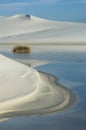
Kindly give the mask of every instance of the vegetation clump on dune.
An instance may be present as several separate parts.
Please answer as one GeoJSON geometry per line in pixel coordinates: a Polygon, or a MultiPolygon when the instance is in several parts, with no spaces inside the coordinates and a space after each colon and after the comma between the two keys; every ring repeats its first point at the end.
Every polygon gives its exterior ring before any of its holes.
{"type": "Polygon", "coordinates": [[[13,48],[13,52],[16,53],[30,53],[31,51],[30,47],[26,46],[18,45],[20,46],[16,46],[13,48]]]}

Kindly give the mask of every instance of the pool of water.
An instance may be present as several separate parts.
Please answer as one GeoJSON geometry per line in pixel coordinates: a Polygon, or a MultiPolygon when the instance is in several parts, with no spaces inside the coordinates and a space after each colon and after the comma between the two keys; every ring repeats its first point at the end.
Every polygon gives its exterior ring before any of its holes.
{"type": "Polygon", "coordinates": [[[34,68],[40,71],[47,72],[47,73],[55,75],[58,79],[59,77],[59,82],[66,87],[72,90],[76,95],[78,100],[76,104],[71,108],[59,113],[56,112],[51,114],[46,115],[30,116],[16,117],[0,123],[0,129],[3,130],[30,130],[49,130],[47,129],[54,130],[85,130],[86,128],[86,47],[84,46],[82,47],[81,45],[81,49],[77,50],[78,46],[77,46],[75,50],[73,48],[71,51],[71,47],[67,48],[68,46],[63,50],[61,47],[57,46],[51,47],[53,46],[46,46],[48,47],[42,46],[32,46],[32,53],[30,54],[15,54],[11,52],[9,48],[4,50],[5,49],[1,49],[0,53],[5,55],[11,58],[25,59],[30,60],[28,59],[42,60],[51,61],[50,63],[36,67],[34,68]]]}

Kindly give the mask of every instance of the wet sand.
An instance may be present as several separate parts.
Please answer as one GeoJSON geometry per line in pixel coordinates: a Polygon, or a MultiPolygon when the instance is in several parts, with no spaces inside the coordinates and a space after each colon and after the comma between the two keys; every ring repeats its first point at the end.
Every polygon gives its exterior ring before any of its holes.
{"type": "Polygon", "coordinates": [[[26,116],[32,115],[49,114],[49,113],[65,111],[67,109],[71,108],[76,103],[77,99],[77,98],[73,92],[65,87],[59,84],[59,82],[55,76],[45,73],[41,72],[38,73],[40,73],[40,77],[42,80],[42,82],[35,95],[33,95],[31,101],[28,100],[28,103],[23,103],[19,108],[15,108],[15,110],[10,110],[5,112],[1,112],[0,114],[0,118],[7,118],[21,116],[28,115],[26,116]]]}

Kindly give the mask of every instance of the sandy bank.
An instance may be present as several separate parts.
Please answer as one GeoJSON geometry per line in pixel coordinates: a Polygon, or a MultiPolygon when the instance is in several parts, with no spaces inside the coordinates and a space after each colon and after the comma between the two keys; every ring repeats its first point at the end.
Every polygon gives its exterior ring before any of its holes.
{"type": "Polygon", "coordinates": [[[56,112],[64,110],[72,106],[75,102],[76,97],[75,96],[73,93],[73,92],[62,86],[57,82],[57,78],[51,75],[45,73],[39,72],[32,68],[17,62],[8,58],[4,56],[0,55],[0,85],[1,83],[0,90],[0,97],[1,95],[0,102],[0,118],[7,118],[16,116],[29,115],[35,115],[51,113],[56,111],[56,112]]]}

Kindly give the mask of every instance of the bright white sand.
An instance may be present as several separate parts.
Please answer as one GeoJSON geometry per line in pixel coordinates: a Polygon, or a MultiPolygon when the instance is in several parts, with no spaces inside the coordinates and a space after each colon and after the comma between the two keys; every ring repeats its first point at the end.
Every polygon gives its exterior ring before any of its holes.
{"type": "Polygon", "coordinates": [[[13,116],[28,114],[29,115],[38,114],[42,114],[57,111],[63,110],[72,105],[74,101],[74,96],[71,91],[63,87],[57,83],[56,78],[50,75],[46,74],[40,72],[40,73],[30,67],[27,66],[10,59],[2,55],[0,55],[0,118],[7,118],[13,116]]]}
{"type": "MultiPolygon", "coordinates": [[[[13,116],[27,114],[42,114],[57,111],[63,110],[68,107],[71,106],[74,100],[74,96],[71,91],[68,90],[57,83],[56,78],[47,74],[37,72],[36,70],[32,68],[17,62],[6,57],[2,55],[0,55],[0,117],[9,118],[7,117],[13,116]]],[[[85,43],[86,41],[86,24],[73,23],[65,22],[58,22],[41,19],[33,16],[28,17],[27,15],[14,15],[16,16],[4,17],[0,17],[0,42],[1,44],[6,43],[7,44],[20,43],[35,43],[33,44],[40,43],[45,43],[49,44],[56,43],[81,43],[79,42],[85,43]]],[[[47,63],[45,61],[41,62],[40,61],[36,63],[36,61],[30,61],[31,66],[39,65],[43,64],[47,63]]]]}
{"type": "Polygon", "coordinates": [[[38,43],[53,44],[53,43],[60,44],[68,44],[86,43],[86,24],[84,23],[80,23],[66,22],[52,21],[38,18],[33,16],[27,17],[27,15],[16,15],[14,16],[4,17],[0,17],[0,43],[34,43],[34,44],[38,43]]]}

